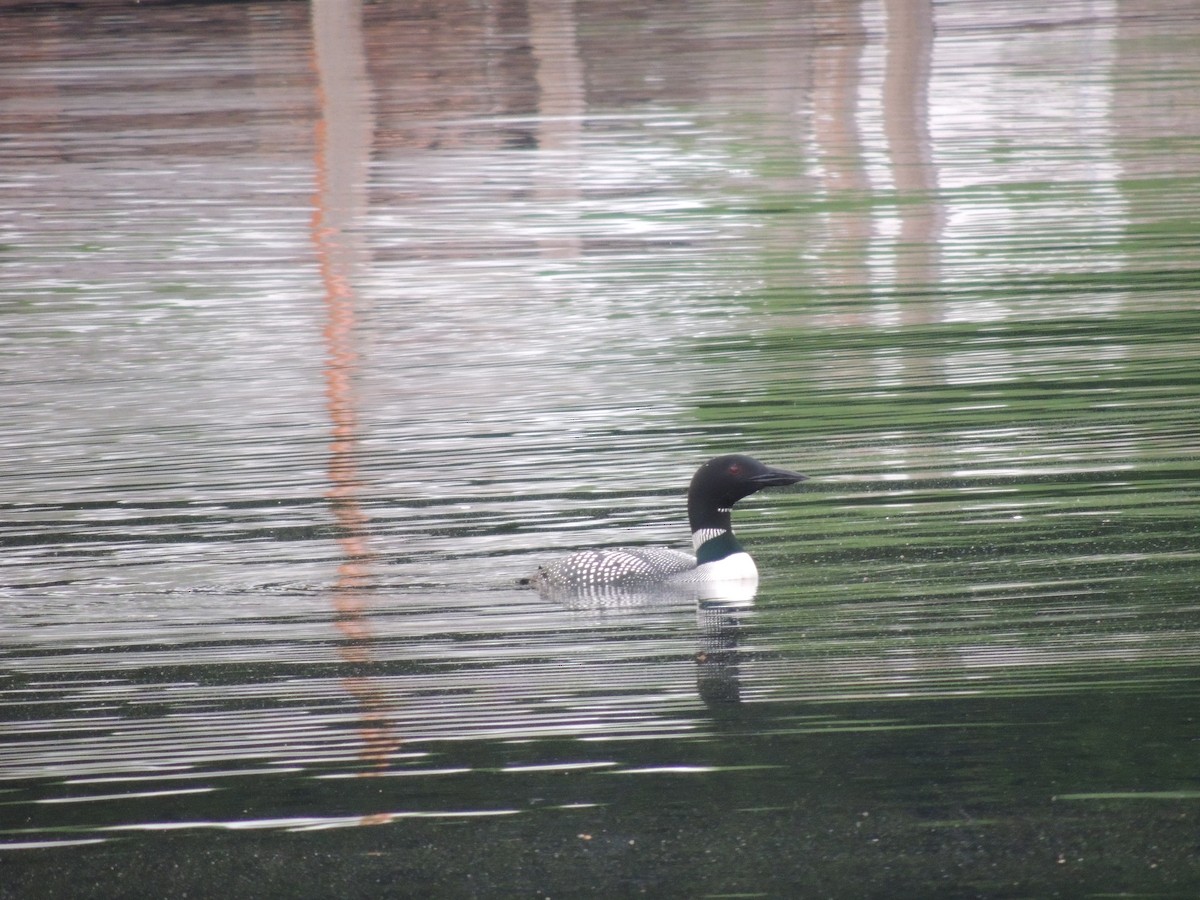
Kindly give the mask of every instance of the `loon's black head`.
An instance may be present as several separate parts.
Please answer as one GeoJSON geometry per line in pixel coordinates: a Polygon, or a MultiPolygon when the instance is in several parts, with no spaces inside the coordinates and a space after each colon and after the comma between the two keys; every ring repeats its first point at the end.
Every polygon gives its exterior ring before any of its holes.
{"type": "Polygon", "coordinates": [[[738,454],[717,457],[702,465],[693,476],[688,493],[688,506],[690,523],[693,531],[705,527],[727,527],[729,510],[738,501],[766,487],[788,485],[806,480],[808,476],[766,465],[751,457],[738,454]]]}

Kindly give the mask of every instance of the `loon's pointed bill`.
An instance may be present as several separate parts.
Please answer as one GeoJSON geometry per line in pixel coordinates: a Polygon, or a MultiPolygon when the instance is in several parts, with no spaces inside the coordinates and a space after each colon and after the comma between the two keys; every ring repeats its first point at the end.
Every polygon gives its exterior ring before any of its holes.
{"type": "Polygon", "coordinates": [[[694,555],[667,548],[609,548],[581,551],[544,566],[525,582],[545,592],[558,593],[617,588],[648,591],[728,584],[756,587],[758,576],[756,565],[737,540],[732,529],[731,508],[740,500],[764,488],[791,485],[808,479],[806,475],[766,465],[741,453],[712,458],[697,469],[688,488],[687,503],[694,555]]]}
{"type": "Polygon", "coordinates": [[[756,476],[752,476],[751,480],[761,487],[778,486],[785,486],[809,480],[809,476],[778,468],[766,466],[764,472],[756,476]]]}

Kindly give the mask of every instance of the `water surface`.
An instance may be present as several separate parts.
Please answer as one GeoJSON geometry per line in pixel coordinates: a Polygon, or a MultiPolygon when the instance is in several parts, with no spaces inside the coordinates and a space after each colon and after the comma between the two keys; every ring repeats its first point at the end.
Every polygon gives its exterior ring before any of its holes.
{"type": "Polygon", "coordinates": [[[1096,2],[1058,4],[568,4],[177,4],[0,5],[10,49],[1,66],[0,376],[6,386],[0,444],[0,718],[0,896],[84,896],[257,893],[440,896],[1195,896],[1198,850],[1197,388],[1200,23],[1186,2],[1096,2]],[[734,450],[810,474],[809,483],[745,500],[734,518],[763,575],[753,605],[555,603],[515,584],[546,558],[584,546],[687,543],[682,491],[698,462],[734,450]]]}

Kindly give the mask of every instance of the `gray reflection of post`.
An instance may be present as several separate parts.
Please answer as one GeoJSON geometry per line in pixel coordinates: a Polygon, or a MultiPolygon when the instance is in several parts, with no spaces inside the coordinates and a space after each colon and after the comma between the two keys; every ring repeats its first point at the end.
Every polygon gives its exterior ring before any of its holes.
{"type": "MultiPolygon", "coordinates": [[[[937,182],[929,124],[929,92],[934,34],[933,6],[931,0],[885,0],[887,24],[886,39],[886,62],[883,89],[883,122],[892,168],[892,178],[897,194],[900,223],[896,264],[897,284],[923,286],[936,282],[937,248],[943,221],[941,206],[936,194],[937,182]]],[[[921,309],[910,301],[903,308],[906,314],[921,309]]]]}
{"type": "MultiPolygon", "coordinates": [[[[536,79],[539,90],[538,113],[538,143],[539,153],[534,194],[539,204],[553,205],[554,220],[575,223],[574,208],[579,199],[579,165],[582,125],[586,102],[582,63],[578,51],[576,14],[573,0],[533,0],[529,7],[531,52],[537,64],[536,79]]],[[[540,244],[544,257],[573,258],[580,254],[581,243],[577,228],[541,236],[540,244]]]]}
{"type": "MultiPolygon", "coordinates": [[[[861,2],[820,3],[820,39],[813,52],[813,84],[812,101],[814,148],[820,163],[822,185],[827,200],[839,201],[848,196],[853,200],[865,197],[871,188],[865,165],[857,112],[867,35],[861,19],[861,2]]],[[[848,211],[833,209],[831,204],[825,246],[829,248],[831,259],[824,267],[834,283],[860,286],[867,281],[866,259],[872,234],[871,218],[855,208],[848,211]]]]}

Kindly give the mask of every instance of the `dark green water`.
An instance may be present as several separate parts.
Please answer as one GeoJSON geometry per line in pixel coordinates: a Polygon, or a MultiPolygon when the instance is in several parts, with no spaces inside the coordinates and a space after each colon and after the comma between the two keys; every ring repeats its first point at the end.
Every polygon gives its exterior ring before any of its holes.
{"type": "Polygon", "coordinates": [[[1195,897],[1200,891],[1200,526],[1200,265],[1200,18],[1182,1],[1121,3],[884,3],[367,5],[170,3],[0,6],[11,53],[0,64],[0,184],[7,214],[0,240],[0,896],[1195,897]],[[811,475],[810,482],[743,501],[734,519],[763,576],[752,606],[557,604],[515,584],[540,563],[575,547],[687,543],[682,491],[699,461],[735,450],[811,475]]]}

